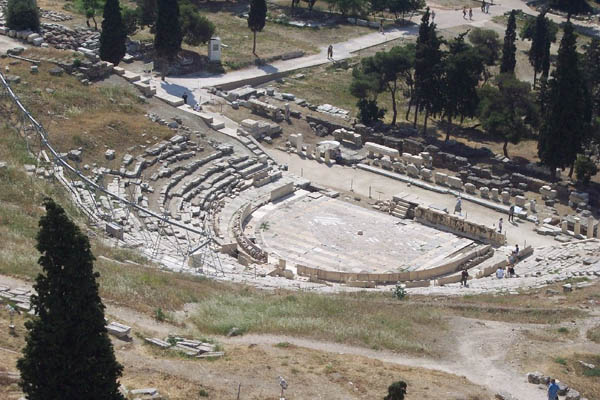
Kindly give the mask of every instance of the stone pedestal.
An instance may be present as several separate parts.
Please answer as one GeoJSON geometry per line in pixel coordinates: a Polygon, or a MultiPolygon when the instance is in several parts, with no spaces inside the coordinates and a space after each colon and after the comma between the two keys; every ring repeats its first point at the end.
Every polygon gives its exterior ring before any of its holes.
{"type": "Polygon", "coordinates": [[[501,194],[502,198],[502,202],[505,204],[509,204],[510,202],[510,193],[507,191],[503,191],[501,194]]]}
{"type": "Polygon", "coordinates": [[[534,199],[531,199],[529,203],[529,208],[532,213],[536,213],[536,203],[534,199]]]}
{"type": "Polygon", "coordinates": [[[489,188],[487,187],[482,187],[478,190],[480,190],[480,196],[485,199],[488,199],[489,197],[489,188]]]}
{"type": "Polygon", "coordinates": [[[283,270],[285,270],[286,266],[286,260],[284,259],[279,259],[278,268],[278,269],[283,270]]]}
{"type": "Polygon", "coordinates": [[[492,188],[490,194],[491,192],[491,199],[494,201],[498,201],[499,191],[497,188],[492,188]]]}
{"type": "Polygon", "coordinates": [[[566,234],[568,231],[568,222],[565,220],[564,219],[561,223],[561,227],[562,233],[566,234]]]}
{"type": "Polygon", "coordinates": [[[285,119],[286,121],[290,121],[290,108],[289,103],[285,103],[285,119]]]}
{"type": "Polygon", "coordinates": [[[580,235],[581,227],[581,223],[580,218],[576,217],[574,219],[575,223],[574,228],[574,235],[576,236],[580,235]]]}
{"type": "Polygon", "coordinates": [[[330,153],[329,149],[327,149],[324,151],[325,163],[328,164],[330,163],[330,153]]]}
{"type": "Polygon", "coordinates": [[[314,151],[313,145],[309,145],[311,144],[307,145],[306,156],[309,159],[313,159],[313,155],[314,151]]]}
{"type": "Polygon", "coordinates": [[[296,145],[296,150],[299,155],[302,151],[303,143],[303,138],[302,134],[297,134],[296,145]]]}
{"type": "Polygon", "coordinates": [[[587,238],[593,238],[594,228],[594,219],[591,217],[588,218],[587,231],[587,238]]]}

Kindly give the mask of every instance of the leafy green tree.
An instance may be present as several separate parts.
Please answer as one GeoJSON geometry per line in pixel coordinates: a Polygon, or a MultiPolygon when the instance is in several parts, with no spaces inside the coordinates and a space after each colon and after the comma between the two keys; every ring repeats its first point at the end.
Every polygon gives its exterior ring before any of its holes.
{"type": "Polygon", "coordinates": [[[388,388],[388,394],[384,398],[384,400],[404,400],[406,394],[407,388],[407,384],[403,381],[398,381],[391,384],[388,388]]]}
{"type": "Polygon", "coordinates": [[[8,28],[16,30],[24,30],[39,31],[40,25],[40,18],[36,0],[8,0],[6,7],[6,21],[8,28]]]}
{"type": "Polygon", "coordinates": [[[95,18],[97,10],[98,10],[100,6],[97,0],[83,0],[82,5],[83,5],[86,18],[86,24],[89,29],[91,27],[89,21],[91,19],[92,19],[94,24],[94,28],[97,32],[98,29],[97,22],[95,18]]]}
{"type": "Polygon", "coordinates": [[[352,72],[352,81],[350,87],[350,93],[359,99],[357,105],[359,112],[358,118],[364,125],[370,125],[374,122],[382,118],[385,114],[385,109],[377,107],[377,96],[383,91],[377,70],[374,65],[373,57],[366,57],[361,60],[361,64],[355,67],[352,72]]]}
{"type": "Polygon", "coordinates": [[[330,9],[334,9],[339,11],[343,16],[351,15],[352,16],[361,16],[366,14],[369,9],[370,5],[368,1],[362,0],[327,0],[330,6],[330,9]]]}
{"type": "Polygon", "coordinates": [[[400,14],[404,20],[406,14],[409,14],[418,11],[426,6],[425,0],[386,0],[387,4],[387,8],[390,12],[394,14],[397,19],[400,14]]]}
{"type": "Polygon", "coordinates": [[[503,153],[508,159],[508,143],[518,144],[523,137],[532,137],[539,122],[539,115],[535,100],[528,83],[517,80],[513,74],[501,74],[496,79],[497,88],[487,84],[479,90],[480,103],[478,110],[478,115],[483,127],[490,134],[504,139],[503,153]]]}
{"type": "Polygon", "coordinates": [[[483,62],[478,52],[471,46],[464,41],[465,32],[457,37],[449,43],[449,51],[444,60],[444,70],[442,91],[443,105],[443,113],[448,122],[446,141],[449,140],[450,136],[453,118],[461,116],[461,122],[467,117],[473,117],[476,113],[479,101],[477,93],[477,88],[484,69],[483,62]]]}
{"type": "Polygon", "coordinates": [[[576,157],[582,150],[590,135],[592,108],[591,98],[580,67],[575,34],[573,24],[568,20],[564,26],[564,31],[558,54],[556,68],[552,73],[552,77],[548,82],[547,94],[539,137],[538,146],[538,154],[542,163],[549,167],[554,178],[556,168],[570,167],[569,176],[572,176],[574,164],[576,157]]]}
{"type": "MultiPolygon", "coordinates": [[[[367,57],[361,60],[361,66],[353,76],[359,80],[355,85],[359,85],[361,80],[367,84],[365,87],[373,91],[375,99],[377,94],[386,91],[391,95],[393,114],[392,121],[392,125],[395,125],[397,118],[397,98],[399,90],[411,88],[413,84],[413,73],[414,57],[415,49],[413,44],[402,46],[396,46],[386,53],[385,51],[377,52],[373,57],[367,57]]],[[[351,88],[351,92],[359,94],[356,97],[365,97],[365,93],[360,93],[356,86],[351,88]]]]}
{"type": "Polygon", "coordinates": [[[157,16],[157,0],[137,0],[137,8],[139,15],[139,24],[141,27],[148,26],[152,26],[155,24],[157,16]]]}
{"type": "Polygon", "coordinates": [[[20,385],[28,400],[88,399],[93,400],[124,400],[118,389],[122,367],[115,359],[113,348],[105,327],[104,306],[101,301],[96,280],[100,274],[93,272],[93,257],[88,239],[68,217],[62,208],[49,198],[44,201],[47,214],[40,219],[36,248],[41,254],[38,261],[43,271],[37,276],[34,288],[36,293],[31,300],[35,316],[25,324],[28,332],[22,358],[16,363],[21,375],[20,385]]]}
{"type": "Polygon", "coordinates": [[[183,37],[179,17],[179,6],[177,0],[158,0],[157,14],[157,18],[155,26],[156,30],[154,41],[154,45],[157,56],[161,60],[162,80],[164,80],[168,70],[169,65],[175,58],[181,49],[181,44],[183,37]]]}
{"type": "Polygon", "coordinates": [[[551,0],[550,5],[553,8],[567,12],[569,16],[573,14],[586,13],[591,11],[590,5],[584,0],[551,0]]]}
{"type": "Polygon", "coordinates": [[[126,53],[126,43],[127,35],[125,25],[123,24],[119,2],[119,0],[106,0],[103,16],[102,26],[102,30],[100,38],[100,45],[99,54],[101,59],[113,63],[117,66],[126,53]]]}
{"type": "Polygon", "coordinates": [[[474,48],[486,65],[491,66],[495,65],[500,55],[501,45],[498,33],[490,29],[475,28],[469,32],[468,37],[474,48]]]}
{"type": "Polygon", "coordinates": [[[257,32],[261,32],[265,25],[266,21],[267,7],[266,0],[250,0],[250,8],[248,20],[248,25],[249,29],[253,32],[253,53],[256,57],[256,36],[257,32]]]}
{"type": "Polygon", "coordinates": [[[514,73],[516,65],[516,47],[515,43],[516,39],[516,10],[512,10],[509,17],[505,33],[503,49],[502,56],[502,60],[500,68],[501,73],[514,73]]]}
{"type": "Polygon", "coordinates": [[[424,127],[423,133],[426,134],[429,115],[441,111],[442,103],[441,93],[443,84],[442,80],[443,70],[443,53],[440,47],[442,41],[437,35],[435,23],[430,22],[430,11],[428,7],[422,17],[416,46],[415,59],[415,73],[414,98],[412,102],[415,106],[415,113],[414,126],[416,127],[417,118],[419,110],[425,110],[424,127]]]}
{"type": "Polygon", "coordinates": [[[196,6],[186,1],[180,4],[180,9],[181,27],[183,35],[183,41],[187,44],[193,46],[197,46],[203,43],[207,43],[211,38],[215,32],[215,28],[214,24],[198,12],[196,6]]]}
{"type": "Polygon", "coordinates": [[[129,7],[123,7],[121,11],[122,15],[122,19],[125,31],[127,35],[133,35],[137,31],[139,20],[139,16],[140,14],[137,9],[133,9],[129,7]]]}

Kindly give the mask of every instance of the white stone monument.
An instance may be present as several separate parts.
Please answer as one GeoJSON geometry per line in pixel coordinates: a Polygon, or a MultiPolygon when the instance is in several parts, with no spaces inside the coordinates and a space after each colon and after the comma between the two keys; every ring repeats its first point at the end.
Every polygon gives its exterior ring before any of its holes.
{"type": "Polygon", "coordinates": [[[209,42],[208,45],[208,55],[210,62],[220,62],[221,60],[221,39],[218,37],[212,37],[209,42]]]}

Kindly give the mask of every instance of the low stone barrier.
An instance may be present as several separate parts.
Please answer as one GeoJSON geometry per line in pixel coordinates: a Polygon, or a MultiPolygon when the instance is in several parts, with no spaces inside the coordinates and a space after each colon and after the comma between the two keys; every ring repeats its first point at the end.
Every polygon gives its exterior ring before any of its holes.
{"type": "Polygon", "coordinates": [[[439,229],[449,231],[453,233],[496,246],[504,245],[506,241],[506,237],[502,234],[497,232],[494,228],[464,220],[463,218],[448,214],[442,211],[426,207],[420,206],[415,209],[415,218],[418,222],[433,226],[439,229]]]}

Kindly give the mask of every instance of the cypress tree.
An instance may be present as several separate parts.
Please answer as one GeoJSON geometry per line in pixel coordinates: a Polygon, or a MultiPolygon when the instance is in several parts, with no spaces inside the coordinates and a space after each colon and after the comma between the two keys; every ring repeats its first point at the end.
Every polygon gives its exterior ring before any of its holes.
{"type": "Polygon", "coordinates": [[[40,21],[39,13],[36,0],[8,0],[5,11],[6,15],[6,24],[10,29],[19,30],[26,30],[28,29],[36,32],[39,31],[40,21]]]}
{"type": "Polygon", "coordinates": [[[44,199],[46,215],[40,218],[36,249],[42,254],[38,261],[43,271],[36,279],[35,289],[36,293],[31,300],[36,316],[26,323],[28,334],[22,358],[18,360],[17,366],[21,374],[21,388],[29,400],[124,400],[118,389],[122,367],[115,359],[113,348],[105,327],[104,308],[98,293],[97,274],[93,272],[93,257],[88,239],[68,217],[62,208],[50,199],[44,199]]]}
{"type": "Polygon", "coordinates": [[[537,81],[537,73],[549,70],[550,53],[549,55],[550,45],[549,22],[545,15],[545,12],[541,12],[536,18],[535,29],[532,39],[531,47],[529,53],[529,60],[534,70],[534,89],[537,81]]]}
{"type": "Polygon", "coordinates": [[[415,113],[414,126],[416,126],[418,112],[420,109],[425,111],[424,128],[424,134],[427,130],[427,123],[429,115],[440,111],[442,104],[442,99],[440,93],[442,86],[442,79],[443,67],[442,62],[443,54],[440,48],[442,41],[437,35],[435,23],[429,21],[430,17],[430,12],[428,7],[422,18],[419,30],[419,36],[417,40],[415,56],[415,99],[414,103],[416,107],[415,113]]]}
{"type": "Polygon", "coordinates": [[[103,16],[102,26],[102,30],[100,38],[100,58],[105,61],[118,65],[126,53],[126,43],[127,35],[125,27],[123,23],[120,9],[119,0],[106,0],[103,16]]]}
{"type": "Polygon", "coordinates": [[[443,111],[448,123],[446,141],[449,141],[453,118],[460,116],[462,121],[466,117],[473,117],[476,113],[479,100],[477,92],[477,88],[484,69],[483,60],[475,49],[464,41],[465,33],[459,35],[449,43],[449,51],[444,61],[443,94],[443,111]]]}
{"type": "Polygon", "coordinates": [[[253,54],[256,55],[256,33],[262,31],[265,25],[266,21],[267,7],[266,0],[250,0],[250,8],[248,20],[248,25],[249,29],[253,32],[253,54]]]}
{"type": "Polygon", "coordinates": [[[156,27],[156,32],[154,40],[154,45],[157,56],[162,62],[162,80],[164,80],[168,70],[169,63],[173,61],[181,49],[181,43],[183,39],[179,16],[179,6],[177,0],[158,0],[156,27]]]}
{"type": "Polygon", "coordinates": [[[502,60],[500,68],[500,73],[514,73],[515,68],[516,64],[516,47],[515,43],[516,39],[516,10],[512,10],[509,17],[506,31],[505,32],[502,60]]]}
{"type": "Polygon", "coordinates": [[[581,151],[589,133],[591,118],[591,101],[589,92],[586,86],[582,72],[578,64],[578,55],[576,49],[576,40],[573,24],[568,20],[564,27],[564,33],[560,45],[556,67],[546,89],[544,109],[544,116],[539,134],[538,149],[538,154],[542,162],[550,168],[554,177],[556,168],[572,167],[568,175],[572,176],[573,166],[577,156],[581,151]]]}

